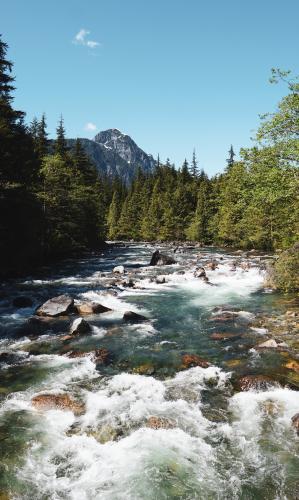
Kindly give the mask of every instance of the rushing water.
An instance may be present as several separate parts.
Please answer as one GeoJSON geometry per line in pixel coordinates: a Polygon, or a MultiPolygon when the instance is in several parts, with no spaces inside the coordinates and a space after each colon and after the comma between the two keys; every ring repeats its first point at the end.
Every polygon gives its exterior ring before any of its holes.
{"type": "Polygon", "coordinates": [[[287,351],[257,350],[256,345],[267,338],[267,331],[255,324],[256,317],[282,313],[286,306],[280,296],[262,288],[263,274],[258,256],[250,259],[251,267],[233,265],[236,256],[214,250],[189,250],[176,256],[179,264],[155,268],[147,267],[153,247],[132,244],[125,247],[116,247],[103,255],[64,263],[61,267],[41,272],[39,276],[7,284],[1,293],[0,351],[7,353],[1,358],[0,407],[0,434],[1,460],[0,498],[35,499],[107,499],[111,500],[216,499],[299,499],[299,441],[291,424],[291,417],[299,411],[299,395],[294,384],[287,385],[289,373],[284,367],[287,351]],[[62,340],[69,327],[69,320],[49,320],[43,333],[30,332],[27,321],[39,303],[62,293],[68,293],[76,299],[89,299],[110,307],[112,312],[86,318],[92,326],[92,334],[75,338],[71,341],[62,340]],[[41,410],[33,407],[31,399],[39,393],[67,393],[85,404],[86,410],[80,415],[57,409],[41,410]],[[271,376],[277,383],[261,390],[238,391],[238,377],[257,374],[271,376]],[[111,284],[113,266],[123,264],[137,284],[134,289],[111,284]],[[92,354],[78,358],[69,358],[66,353],[76,350],[90,352],[99,347],[109,349],[110,363],[97,365],[92,354]],[[218,260],[219,268],[206,272],[213,286],[192,276],[200,252],[199,260],[202,265],[212,257],[218,260]],[[207,368],[182,366],[183,354],[197,354],[212,364],[207,368]],[[138,324],[125,324],[121,316],[129,309],[148,316],[148,321],[138,324]],[[17,309],[12,306],[12,297],[26,294],[34,300],[33,308],[17,309]],[[150,417],[161,417],[169,425],[155,430],[148,425],[150,417]],[[219,317],[219,310],[237,311],[232,319],[219,317]],[[212,333],[227,333],[223,340],[213,340],[212,333]],[[157,284],[154,278],[158,274],[166,277],[166,283],[157,284]]]}

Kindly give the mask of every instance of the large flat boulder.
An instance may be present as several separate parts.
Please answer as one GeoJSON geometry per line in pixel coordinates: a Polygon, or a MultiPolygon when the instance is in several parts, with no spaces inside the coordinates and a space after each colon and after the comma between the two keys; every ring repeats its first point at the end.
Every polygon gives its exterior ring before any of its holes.
{"type": "Polygon", "coordinates": [[[162,253],[158,250],[156,250],[152,255],[150,263],[150,266],[154,266],[171,265],[176,263],[176,260],[172,258],[172,257],[162,253]]]}
{"type": "Polygon", "coordinates": [[[74,299],[68,295],[61,295],[50,299],[37,309],[36,314],[40,316],[45,316],[56,317],[66,315],[74,311],[74,299]]]}

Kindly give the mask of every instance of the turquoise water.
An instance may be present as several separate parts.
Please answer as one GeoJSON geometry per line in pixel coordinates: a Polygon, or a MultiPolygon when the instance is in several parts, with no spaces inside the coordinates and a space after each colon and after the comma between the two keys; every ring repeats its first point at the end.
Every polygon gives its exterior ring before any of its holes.
{"type": "Polygon", "coordinates": [[[267,333],[259,324],[260,319],[285,312],[289,304],[286,299],[263,288],[263,257],[251,256],[249,269],[242,265],[249,260],[244,256],[211,249],[191,249],[175,254],[179,264],[157,268],[147,268],[153,246],[131,244],[125,247],[115,247],[104,255],[66,262],[54,268],[40,271],[37,276],[5,284],[1,293],[0,350],[8,354],[1,358],[0,411],[1,475],[0,490],[3,498],[50,499],[293,499],[299,495],[298,440],[291,425],[291,417],[299,411],[299,395],[296,389],[296,377],[292,379],[284,366],[289,353],[282,350],[258,351],[255,346],[267,338],[267,333]],[[77,300],[90,299],[111,307],[111,312],[85,318],[92,326],[92,334],[69,341],[62,339],[68,332],[70,319],[51,320],[38,332],[26,323],[38,304],[61,293],[69,293],[77,300]],[[37,409],[32,404],[32,398],[41,393],[66,393],[86,406],[82,415],[56,409],[37,409]],[[259,391],[239,392],[238,379],[245,375],[270,376],[276,384],[259,391]],[[215,271],[206,271],[212,285],[193,277],[196,264],[206,265],[213,256],[220,264],[215,271]],[[121,279],[111,273],[113,266],[122,264],[136,285],[133,289],[122,286],[121,279]],[[127,309],[138,312],[149,318],[144,323],[130,325],[124,323],[122,316],[127,309]],[[27,295],[34,300],[33,308],[17,309],[10,304],[17,294],[27,295]],[[186,354],[199,356],[211,364],[208,368],[183,365],[186,354]],[[109,350],[109,360],[106,364],[96,363],[92,353],[98,347],[109,350]],[[151,416],[167,424],[157,429],[149,427],[151,416]],[[71,358],[66,355],[71,351],[91,353],[84,357],[71,358]],[[155,284],[156,274],[165,276],[166,284],[155,284]],[[224,339],[213,340],[214,333],[227,335],[224,339]],[[235,312],[232,318],[222,311],[235,312]]]}

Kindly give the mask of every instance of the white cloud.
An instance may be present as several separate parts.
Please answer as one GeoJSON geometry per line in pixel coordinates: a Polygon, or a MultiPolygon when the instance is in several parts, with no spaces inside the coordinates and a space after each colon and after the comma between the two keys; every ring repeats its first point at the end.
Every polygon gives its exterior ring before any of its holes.
{"type": "Polygon", "coordinates": [[[93,123],[91,122],[87,122],[84,128],[84,129],[89,132],[93,132],[97,130],[97,126],[93,123]]]}
{"type": "Polygon", "coordinates": [[[87,38],[90,33],[90,31],[82,28],[79,31],[75,36],[73,40],[73,43],[86,46],[92,49],[93,49],[100,45],[100,43],[96,41],[92,40],[87,40],[87,38]]]}

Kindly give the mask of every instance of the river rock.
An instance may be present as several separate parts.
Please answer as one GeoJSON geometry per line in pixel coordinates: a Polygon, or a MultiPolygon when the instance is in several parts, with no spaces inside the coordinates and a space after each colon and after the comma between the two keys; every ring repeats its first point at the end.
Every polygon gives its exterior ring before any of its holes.
{"type": "Polygon", "coordinates": [[[55,317],[68,314],[74,311],[74,299],[67,295],[61,295],[50,299],[37,309],[36,314],[40,316],[46,316],[55,317]]]}
{"type": "Polygon", "coordinates": [[[75,306],[78,313],[84,315],[88,315],[105,313],[106,312],[111,311],[111,309],[98,303],[92,302],[85,302],[78,304],[75,306]]]}
{"type": "Polygon", "coordinates": [[[134,323],[144,321],[148,319],[144,316],[135,312],[131,311],[126,311],[123,316],[123,318],[126,322],[130,322],[134,323]]]}
{"type": "Polygon", "coordinates": [[[57,409],[61,410],[72,411],[76,415],[81,415],[85,410],[85,406],[84,404],[74,400],[70,395],[66,394],[42,394],[36,396],[32,398],[31,402],[34,407],[40,410],[46,410],[57,409]]]}
{"type": "Polygon", "coordinates": [[[158,284],[162,284],[166,283],[166,280],[164,276],[157,276],[155,280],[155,283],[158,284]]]}
{"type": "Polygon", "coordinates": [[[150,416],[152,417],[149,417],[146,423],[146,426],[152,429],[158,430],[159,429],[173,429],[171,428],[177,427],[176,426],[175,422],[171,421],[171,420],[164,417],[150,416]]]}
{"type": "Polygon", "coordinates": [[[248,376],[244,376],[239,379],[238,385],[241,391],[247,391],[252,390],[263,391],[268,389],[269,385],[274,384],[273,380],[270,377],[261,375],[246,375],[248,376]]]}
{"type": "Polygon", "coordinates": [[[73,322],[70,329],[70,334],[73,335],[87,334],[91,332],[91,327],[88,322],[87,322],[82,318],[78,318],[73,321],[73,322]]]}
{"type": "Polygon", "coordinates": [[[210,337],[213,340],[224,340],[228,339],[240,337],[238,336],[241,336],[233,333],[218,333],[214,332],[216,333],[212,333],[210,337]]]}
{"type": "Polygon", "coordinates": [[[191,367],[200,366],[198,367],[206,368],[210,366],[210,363],[205,360],[196,354],[184,354],[182,357],[182,366],[181,364],[182,369],[187,369],[191,367]]]}
{"type": "Polygon", "coordinates": [[[206,266],[209,269],[213,271],[217,269],[218,265],[218,262],[216,260],[212,260],[212,261],[207,263],[206,266]]]}
{"type": "Polygon", "coordinates": [[[270,339],[260,344],[259,343],[257,347],[258,349],[269,348],[276,348],[280,345],[273,339],[270,339]]]}
{"type": "Polygon", "coordinates": [[[108,349],[104,348],[99,348],[94,351],[95,360],[97,364],[108,364],[111,360],[111,354],[108,349]]]}
{"type": "Polygon", "coordinates": [[[291,360],[287,363],[286,363],[285,367],[288,369],[296,372],[299,373],[299,362],[295,360],[291,360]]]}
{"type": "Polygon", "coordinates": [[[31,307],[33,306],[33,302],[31,298],[24,296],[17,296],[13,301],[13,306],[17,308],[24,308],[31,307]]]}
{"type": "Polygon", "coordinates": [[[198,267],[194,272],[194,274],[193,272],[194,277],[203,279],[207,278],[206,276],[206,272],[204,268],[202,267],[198,267]]]}
{"type": "Polygon", "coordinates": [[[126,279],[121,282],[121,285],[125,287],[132,288],[135,286],[135,283],[133,279],[132,278],[128,278],[126,279]]]}
{"type": "Polygon", "coordinates": [[[176,263],[175,259],[167,255],[162,253],[158,250],[156,250],[152,255],[150,263],[150,266],[154,266],[171,265],[176,263]]]}
{"type": "Polygon", "coordinates": [[[299,436],[299,412],[293,416],[291,420],[292,421],[292,425],[296,431],[299,436]]]}
{"type": "Polygon", "coordinates": [[[121,265],[114,267],[113,272],[114,273],[119,274],[123,274],[125,273],[125,269],[123,265],[121,265]]]}

